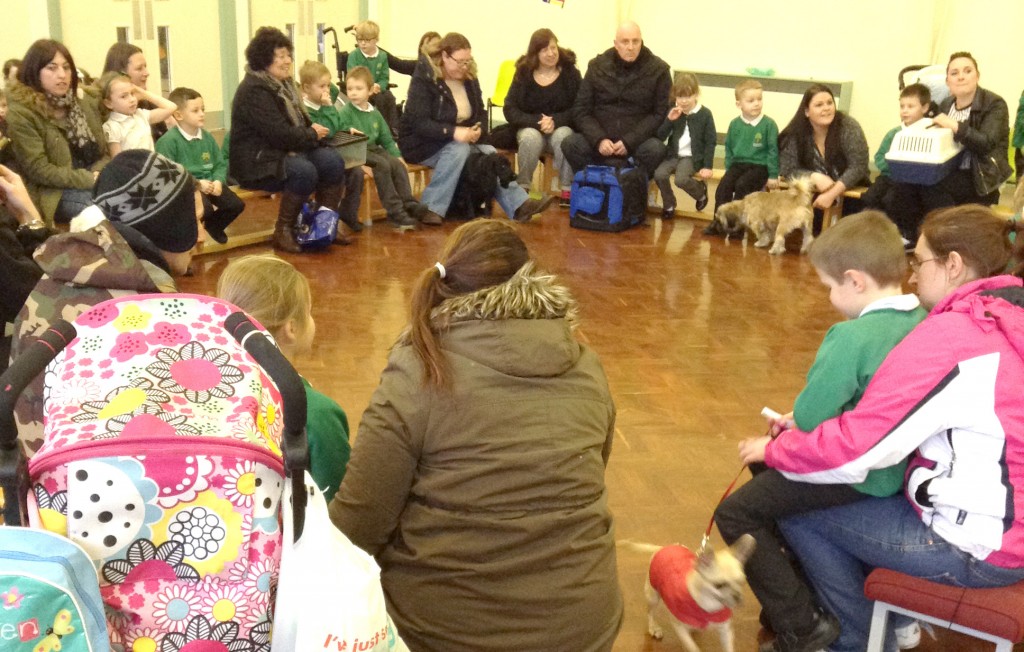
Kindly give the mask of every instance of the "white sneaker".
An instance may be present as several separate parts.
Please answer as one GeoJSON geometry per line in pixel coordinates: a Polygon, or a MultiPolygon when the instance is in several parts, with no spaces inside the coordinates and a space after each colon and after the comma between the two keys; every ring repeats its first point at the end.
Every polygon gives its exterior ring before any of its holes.
{"type": "Polygon", "coordinates": [[[905,626],[897,629],[895,631],[897,645],[900,650],[912,649],[919,646],[921,638],[921,628],[919,622],[915,621],[905,626]]]}

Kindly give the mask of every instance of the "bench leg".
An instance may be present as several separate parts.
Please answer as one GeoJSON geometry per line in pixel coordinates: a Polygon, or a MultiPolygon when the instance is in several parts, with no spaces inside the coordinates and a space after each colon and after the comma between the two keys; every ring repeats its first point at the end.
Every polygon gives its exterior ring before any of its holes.
{"type": "Polygon", "coordinates": [[[866,652],[883,652],[889,606],[888,604],[880,601],[875,601],[873,611],[870,632],[866,652]]]}

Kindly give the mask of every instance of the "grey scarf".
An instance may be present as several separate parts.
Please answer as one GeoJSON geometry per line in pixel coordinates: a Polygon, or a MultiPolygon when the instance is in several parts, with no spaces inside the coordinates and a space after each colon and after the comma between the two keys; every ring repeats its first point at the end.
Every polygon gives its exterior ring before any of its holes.
{"type": "Polygon", "coordinates": [[[61,97],[56,96],[46,93],[46,100],[55,108],[65,113],[65,129],[68,141],[74,148],[83,149],[91,142],[95,143],[96,139],[88,125],[85,115],[79,103],[73,94],[69,93],[61,97]]]}
{"type": "Polygon", "coordinates": [[[296,83],[290,79],[283,82],[270,75],[266,70],[254,71],[247,67],[247,72],[262,81],[275,90],[277,94],[284,102],[287,116],[293,125],[301,127],[307,126],[304,109],[296,83]]]}

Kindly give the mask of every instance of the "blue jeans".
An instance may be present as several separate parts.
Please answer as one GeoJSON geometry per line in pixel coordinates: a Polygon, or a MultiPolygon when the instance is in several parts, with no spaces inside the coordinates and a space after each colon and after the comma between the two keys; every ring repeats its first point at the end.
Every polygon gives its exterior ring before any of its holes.
{"type": "MultiPolygon", "coordinates": [[[[947,585],[977,588],[1006,586],[1024,579],[1024,568],[1016,569],[1002,568],[977,559],[942,539],[923,523],[902,494],[887,498],[870,498],[848,505],[816,511],[782,520],[780,526],[791,549],[795,553],[824,606],[839,619],[842,630],[840,636],[830,647],[831,652],[862,652],[866,649],[874,603],[865,597],[863,589],[867,574],[875,567],[887,568],[947,585]]],[[[884,649],[896,651],[894,629],[890,621],[884,649]]]]}
{"type": "MultiPolygon", "coordinates": [[[[489,145],[461,143],[453,141],[443,147],[433,155],[419,163],[433,169],[430,182],[422,193],[421,203],[426,205],[433,213],[443,216],[447,213],[464,166],[471,152],[474,148],[486,154],[495,153],[495,148],[489,145]]],[[[528,198],[526,191],[516,184],[506,188],[496,184],[495,199],[510,219],[515,212],[528,198]]]]}
{"type": "Polygon", "coordinates": [[[306,197],[313,193],[315,189],[336,185],[345,179],[345,164],[340,154],[331,147],[317,147],[310,150],[287,155],[285,159],[283,180],[275,179],[262,184],[253,184],[252,187],[272,192],[284,191],[306,197]]]}

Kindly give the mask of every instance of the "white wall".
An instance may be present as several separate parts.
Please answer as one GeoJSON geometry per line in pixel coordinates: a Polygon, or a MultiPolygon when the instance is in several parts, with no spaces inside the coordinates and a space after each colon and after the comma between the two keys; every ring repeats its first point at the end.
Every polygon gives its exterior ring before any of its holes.
{"type": "MultiPolygon", "coordinates": [[[[454,31],[464,34],[471,42],[485,100],[493,93],[500,61],[517,58],[525,52],[531,33],[542,27],[550,28],[564,46],[576,51],[582,70],[590,58],[611,46],[617,20],[616,0],[565,0],[564,8],[545,3],[540,0],[478,0],[470,5],[463,0],[431,0],[428,5],[420,0],[376,0],[369,18],[381,25],[380,45],[394,54],[408,58],[416,57],[416,48],[422,33],[433,30],[443,34],[454,31]],[[429,5],[429,12],[421,10],[429,5]]],[[[398,84],[395,96],[404,97],[409,79],[393,74],[392,81],[398,84]]],[[[351,49],[354,45],[350,38],[348,45],[351,49]]]]}
{"type": "MultiPolygon", "coordinates": [[[[1020,67],[1020,29],[1024,22],[1024,3],[1020,0],[980,0],[968,6],[957,0],[792,0],[784,5],[767,5],[761,0],[734,0],[696,5],[675,0],[565,0],[564,8],[533,0],[374,0],[367,2],[371,18],[381,24],[381,45],[400,56],[412,57],[421,34],[426,30],[463,32],[472,43],[485,96],[491,95],[501,60],[517,58],[525,49],[531,32],[540,27],[551,27],[563,45],[576,51],[583,69],[590,58],[610,47],[617,23],[630,18],[641,24],[646,43],[675,69],[740,73],[748,67],[774,68],[778,76],[854,81],[852,113],[864,127],[872,149],[897,120],[897,73],[904,65],[945,61],[952,50],[970,50],[979,61],[983,85],[1007,99],[1013,114],[1024,83],[1020,67]]],[[[133,6],[152,7],[154,23],[171,25],[173,84],[192,86],[204,94],[208,111],[222,111],[229,98],[224,97],[216,0],[60,0],[63,38],[81,66],[97,74],[118,25],[131,25],[133,6]]],[[[359,20],[359,0],[234,0],[239,18],[237,46],[240,68],[247,39],[260,26],[296,23],[296,63],[316,56],[315,24],[322,23],[341,29],[359,20]]],[[[0,0],[0,38],[4,58],[21,56],[33,40],[50,36],[46,1],[0,0]]],[[[706,100],[723,127],[736,112],[728,94],[708,91],[706,100]]],[[[792,115],[795,99],[769,97],[765,110],[783,126],[792,115]]],[[[153,76],[159,75],[156,37],[132,34],[132,41],[144,49],[153,76]]],[[[404,97],[408,79],[396,74],[397,96],[404,97]]],[[[351,50],[356,46],[350,35],[340,36],[341,48],[351,50]]],[[[327,49],[326,63],[334,69],[333,50],[327,49]]],[[[153,78],[150,90],[160,88],[153,78]]]]}

